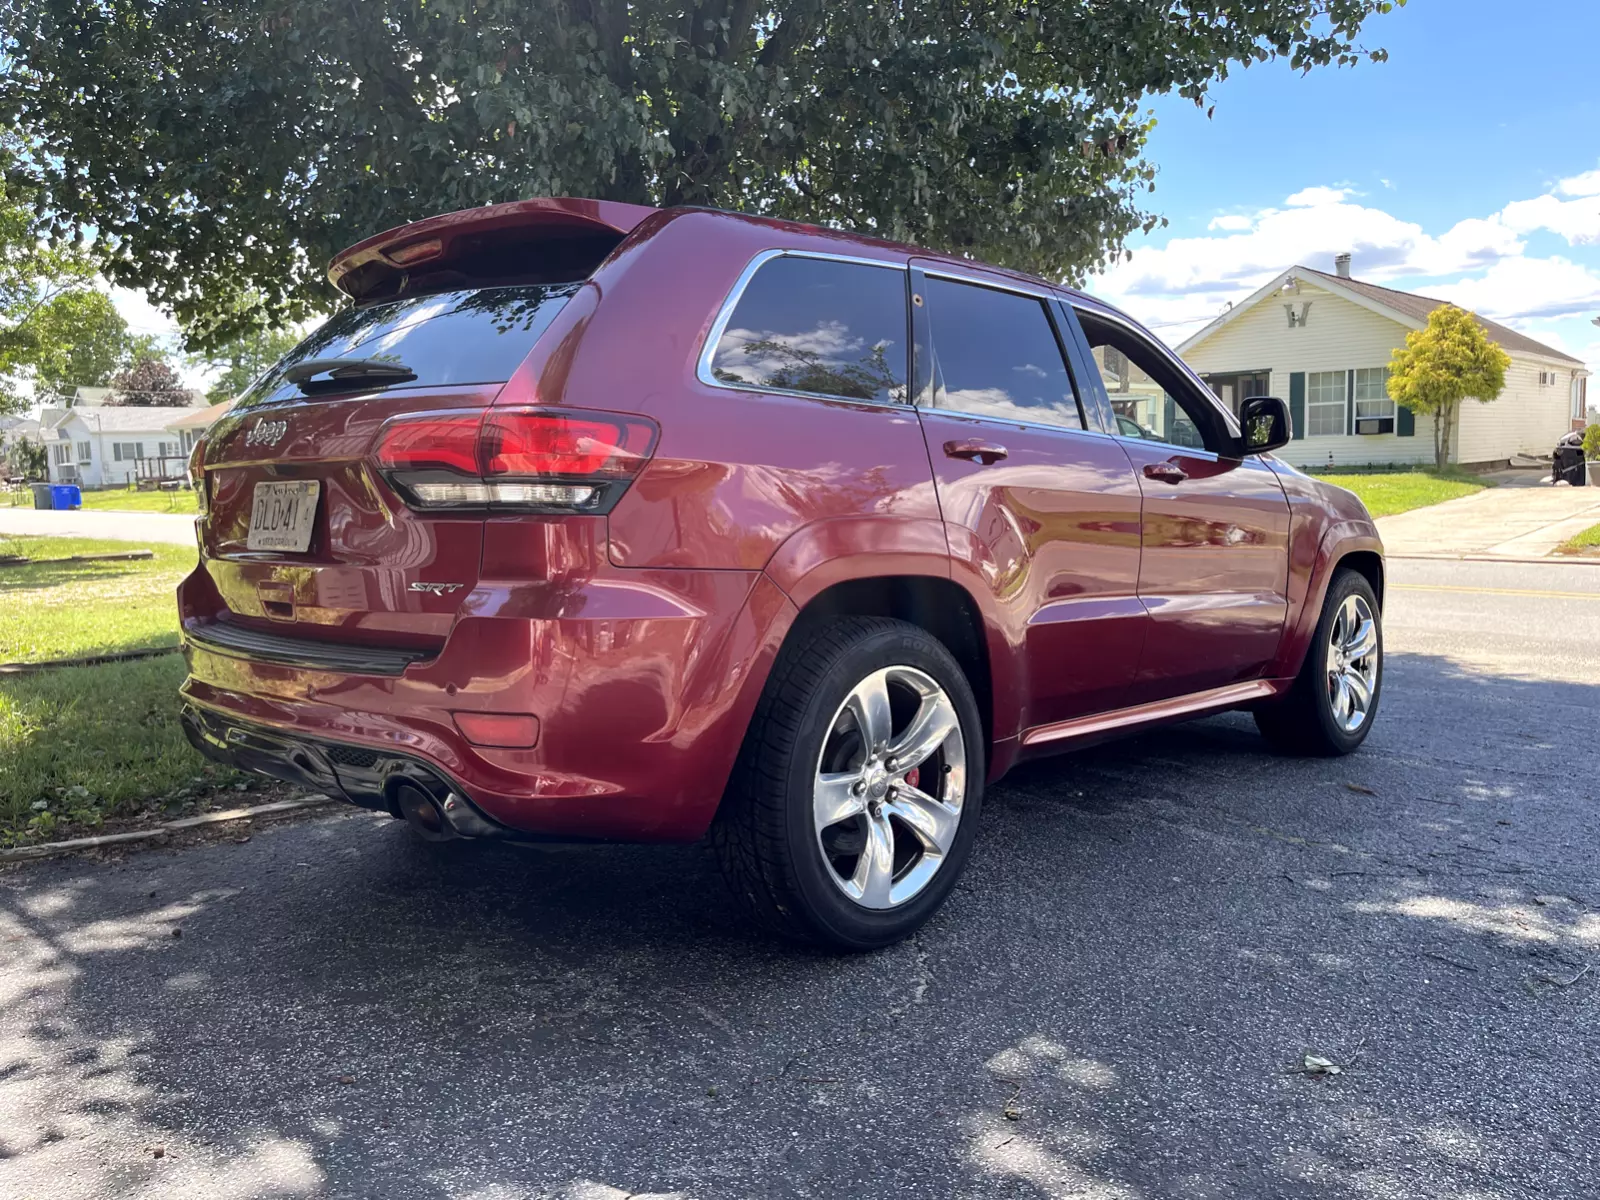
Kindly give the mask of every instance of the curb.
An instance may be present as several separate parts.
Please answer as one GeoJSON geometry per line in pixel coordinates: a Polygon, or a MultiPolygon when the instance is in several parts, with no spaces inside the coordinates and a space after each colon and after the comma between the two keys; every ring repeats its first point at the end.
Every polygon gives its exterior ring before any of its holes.
{"type": "Polygon", "coordinates": [[[253,807],[229,810],[167,822],[149,829],[90,837],[0,850],[0,863],[41,859],[89,849],[161,839],[182,830],[308,808],[343,803],[332,797],[321,794],[292,800],[280,801],[253,807]]]}
{"type": "Polygon", "coordinates": [[[1565,565],[1600,566],[1600,556],[1562,555],[1553,555],[1546,557],[1516,557],[1481,554],[1412,553],[1408,554],[1384,553],[1385,560],[1469,562],[1483,562],[1530,565],[1565,565]]]}
{"type": "Polygon", "coordinates": [[[181,644],[133,651],[117,652],[76,658],[30,662],[0,663],[0,675],[23,675],[39,673],[54,669],[131,661],[177,653],[182,650],[181,644]]]}

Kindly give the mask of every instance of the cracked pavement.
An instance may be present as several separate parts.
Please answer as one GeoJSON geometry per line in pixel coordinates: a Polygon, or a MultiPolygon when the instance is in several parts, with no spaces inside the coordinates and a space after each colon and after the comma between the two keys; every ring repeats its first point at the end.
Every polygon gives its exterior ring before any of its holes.
{"type": "Polygon", "coordinates": [[[1183,1197],[1499,1198],[1583,1195],[1600,1175],[1596,1062],[1600,1055],[1600,885],[1593,744],[1600,705],[1600,567],[1394,561],[1387,610],[1388,669],[1379,722],[1363,753],[1337,762],[1272,757],[1245,716],[1225,716],[1021,768],[990,794],[973,863],[945,911],[907,945],[849,959],[796,950],[747,933],[702,848],[421,846],[398,823],[356,812],[260,831],[247,842],[30,865],[0,873],[0,1194],[9,1197],[340,1197],[609,1200],[633,1196],[1183,1197]],[[1336,1077],[1303,1072],[1307,1053],[1341,1066],[1336,1077]]]}

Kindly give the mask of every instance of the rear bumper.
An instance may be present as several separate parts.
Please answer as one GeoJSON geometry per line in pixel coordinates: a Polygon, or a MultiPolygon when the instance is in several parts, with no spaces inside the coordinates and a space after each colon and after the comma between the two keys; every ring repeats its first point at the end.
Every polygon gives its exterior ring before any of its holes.
{"type": "Polygon", "coordinates": [[[406,783],[425,792],[454,834],[464,837],[515,837],[517,833],[489,818],[466,797],[463,788],[421,759],[389,750],[379,750],[283,733],[188,704],[182,708],[181,723],[189,742],[208,759],[229,766],[313,788],[362,807],[401,816],[397,795],[400,786],[406,783]]]}
{"type": "Polygon", "coordinates": [[[455,795],[463,822],[482,822],[470,836],[518,836],[558,840],[691,841],[703,835],[715,811],[768,669],[795,610],[780,590],[761,574],[725,571],[629,571],[559,589],[547,584],[479,585],[439,653],[388,674],[253,655],[249,647],[210,639],[184,592],[205,587],[204,565],[180,590],[189,675],[182,688],[186,733],[201,752],[218,761],[334,794],[366,807],[392,812],[397,782],[416,782],[438,802],[455,795]],[[452,714],[532,714],[538,718],[538,742],[527,749],[473,745],[463,736],[452,714]]]}

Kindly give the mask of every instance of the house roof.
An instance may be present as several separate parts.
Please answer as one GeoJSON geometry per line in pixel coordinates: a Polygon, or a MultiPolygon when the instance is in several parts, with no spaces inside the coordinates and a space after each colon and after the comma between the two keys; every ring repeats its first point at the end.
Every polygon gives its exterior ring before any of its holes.
{"type": "Polygon", "coordinates": [[[185,411],[183,416],[169,422],[165,427],[170,431],[193,430],[202,431],[209,428],[211,424],[231,410],[237,400],[230,399],[201,409],[190,409],[185,411]]]}
{"type": "MultiPolygon", "coordinates": [[[[1178,347],[1180,353],[1199,343],[1262,300],[1277,293],[1289,277],[1314,277],[1317,285],[1345,296],[1363,307],[1388,315],[1405,325],[1421,328],[1435,309],[1452,302],[1395,289],[1298,265],[1281,273],[1266,285],[1182,342],[1178,347]]],[[[1488,336],[1509,353],[1531,354],[1584,367],[1583,361],[1505,326],[1473,314],[1488,336]]]]}
{"type": "MultiPolygon", "coordinates": [[[[1380,304],[1405,314],[1424,324],[1433,310],[1451,302],[1405,292],[1350,278],[1344,278],[1309,268],[1297,267],[1296,270],[1315,276],[1324,282],[1356,292],[1380,304]]],[[[1535,354],[1583,365],[1582,361],[1503,325],[1474,314],[1479,323],[1494,341],[1507,351],[1535,354]]]]}
{"type": "Polygon", "coordinates": [[[197,411],[189,407],[167,406],[111,406],[75,405],[66,411],[56,425],[63,424],[76,416],[91,430],[107,433],[132,432],[164,432],[174,419],[197,411]]]}

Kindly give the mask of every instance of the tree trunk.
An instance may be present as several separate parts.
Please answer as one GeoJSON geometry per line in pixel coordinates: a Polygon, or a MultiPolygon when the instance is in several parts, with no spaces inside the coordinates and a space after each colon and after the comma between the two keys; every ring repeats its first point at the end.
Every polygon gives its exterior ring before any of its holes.
{"type": "Polygon", "coordinates": [[[1454,404],[1441,407],[1435,418],[1436,466],[1439,471],[1444,471],[1449,465],[1451,430],[1455,413],[1454,404]]]}

